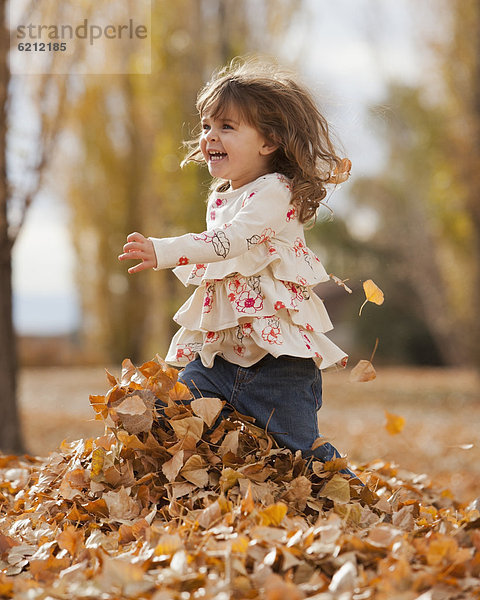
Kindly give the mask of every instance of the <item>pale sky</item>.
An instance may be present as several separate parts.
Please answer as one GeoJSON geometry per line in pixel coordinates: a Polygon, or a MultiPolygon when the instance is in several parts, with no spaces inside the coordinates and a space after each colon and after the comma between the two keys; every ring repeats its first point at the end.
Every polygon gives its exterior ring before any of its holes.
{"type": "MultiPolygon", "coordinates": [[[[382,159],[382,148],[374,133],[371,122],[366,119],[368,105],[383,101],[386,77],[412,84],[419,83],[422,67],[420,63],[414,28],[417,3],[410,0],[392,0],[388,2],[373,0],[337,0],[334,4],[327,0],[310,0],[314,33],[306,40],[303,31],[293,32],[282,41],[278,54],[289,59],[294,56],[302,67],[304,77],[313,90],[320,96],[320,102],[354,165],[352,176],[364,175],[380,167],[382,159]]],[[[52,195],[44,195],[37,198],[30,210],[24,227],[14,248],[13,263],[16,326],[19,332],[31,334],[62,333],[73,330],[78,322],[78,301],[74,280],[75,257],[68,228],[68,212],[61,200],[52,195]]],[[[372,214],[359,212],[351,217],[357,228],[369,230],[372,214]]],[[[335,209],[341,211],[342,202],[336,202],[335,209]]]]}

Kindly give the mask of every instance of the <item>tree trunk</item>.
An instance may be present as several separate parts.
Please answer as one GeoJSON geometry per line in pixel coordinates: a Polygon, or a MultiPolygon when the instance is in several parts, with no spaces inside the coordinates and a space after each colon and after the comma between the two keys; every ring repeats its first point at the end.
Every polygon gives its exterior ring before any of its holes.
{"type": "Polygon", "coordinates": [[[8,94],[9,72],[7,62],[9,37],[5,22],[5,0],[0,0],[0,409],[2,417],[0,421],[0,449],[7,453],[23,453],[23,448],[16,399],[16,383],[17,365],[15,335],[13,326],[12,305],[12,270],[11,266],[12,248],[12,242],[9,238],[7,211],[7,204],[9,189],[7,178],[6,163],[7,98],[8,94]]]}

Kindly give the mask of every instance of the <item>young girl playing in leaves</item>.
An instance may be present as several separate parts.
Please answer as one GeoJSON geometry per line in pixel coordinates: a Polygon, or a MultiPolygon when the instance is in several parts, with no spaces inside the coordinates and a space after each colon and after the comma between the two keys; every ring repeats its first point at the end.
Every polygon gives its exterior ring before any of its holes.
{"type": "Polygon", "coordinates": [[[317,412],[322,403],[322,385],[320,369],[346,364],[346,354],[324,335],[332,326],[323,303],[313,291],[313,287],[329,278],[319,259],[305,244],[303,225],[315,217],[316,210],[326,194],[326,184],[342,182],[348,177],[349,161],[338,157],[330,140],[327,123],[316,107],[311,95],[288,74],[269,65],[238,61],[217,74],[199,93],[197,106],[201,120],[201,132],[184,161],[205,162],[214,180],[208,202],[205,232],[168,238],[147,238],[139,233],[130,233],[119,260],[133,259],[142,261],[127,270],[132,274],[150,268],[157,270],[176,267],[174,271],[183,283],[198,285],[197,289],[173,318],[182,326],[171,342],[166,361],[176,366],[185,366],[179,377],[195,397],[219,397],[238,412],[255,417],[256,425],[267,429],[280,445],[324,461],[340,456],[332,444],[314,445],[318,437],[317,412]]]}

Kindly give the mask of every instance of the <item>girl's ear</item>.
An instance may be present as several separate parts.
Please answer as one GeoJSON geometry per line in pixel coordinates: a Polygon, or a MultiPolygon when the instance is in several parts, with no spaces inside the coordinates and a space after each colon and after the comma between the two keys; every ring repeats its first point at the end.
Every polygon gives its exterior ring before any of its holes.
{"type": "Polygon", "coordinates": [[[270,154],[274,152],[278,149],[279,145],[272,142],[267,141],[266,140],[260,149],[260,154],[265,156],[270,154]]]}

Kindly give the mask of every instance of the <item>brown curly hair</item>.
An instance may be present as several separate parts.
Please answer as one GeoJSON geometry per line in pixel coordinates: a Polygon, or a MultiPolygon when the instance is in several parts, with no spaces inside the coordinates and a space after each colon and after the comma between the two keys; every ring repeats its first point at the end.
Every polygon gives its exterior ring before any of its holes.
{"type": "MultiPolygon", "coordinates": [[[[201,117],[207,114],[214,119],[219,118],[233,106],[239,111],[242,119],[249,125],[255,127],[268,142],[279,146],[271,155],[270,172],[279,172],[291,180],[292,203],[297,207],[300,221],[304,223],[314,217],[317,209],[327,193],[326,185],[340,183],[348,178],[351,166],[349,159],[341,159],[337,154],[330,138],[328,123],[319,111],[309,91],[295,80],[292,74],[272,63],[253,59],[234,59],[230,64],[217,72],[198,94],[196,106],[201,117]]],[[[205,162],[199,146],[201,132],[195,139],[187,143],[189,150],[181,166],[190,161],[205,162]]],[[[217,180],[212,183],[212,188],[221,191],[228,189],[230,183],[217,180]]]]}

